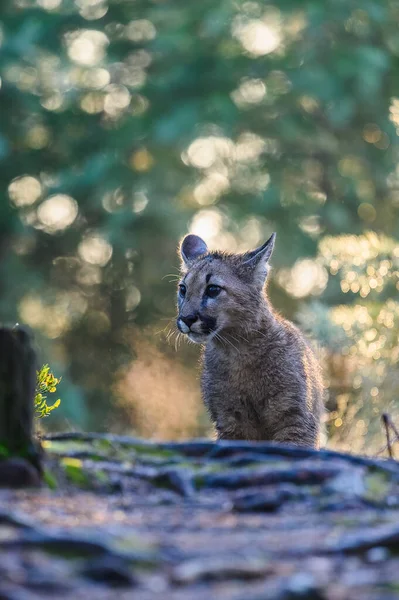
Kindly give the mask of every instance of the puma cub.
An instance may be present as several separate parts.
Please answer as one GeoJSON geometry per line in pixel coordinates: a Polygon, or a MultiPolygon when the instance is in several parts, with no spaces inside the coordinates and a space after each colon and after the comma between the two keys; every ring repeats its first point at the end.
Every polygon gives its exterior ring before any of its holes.
{"type": "Polygon", "coordinates": [[[203,357],[202,391],[205,404],[215,425],[219,439],[242,440],[266,440],[319,448],[320,422],[323,409],[323,388],[318,364],[309,346],[297,328],[274,312],[264,291],[264,286],[275,239],[274,233],[265,244],[253,251],[242,254],[231,254],[209,251],[205,242],[195,234],[186,236],[181,246],[182,276],[178,291],[178,329],[192,341],[206,346],[203,357]]]}

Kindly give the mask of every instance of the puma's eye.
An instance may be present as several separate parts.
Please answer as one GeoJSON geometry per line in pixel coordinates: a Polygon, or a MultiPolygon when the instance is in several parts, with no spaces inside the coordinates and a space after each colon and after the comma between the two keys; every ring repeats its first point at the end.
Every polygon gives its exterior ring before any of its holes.
{"type": "Polygon", "coordinates": [[[222,289],[220,286],[214,285],[208,285],[205,292],[208,297],[212,298],[216,298],[220,293],[222,289]]]}
{"type": "Polygon", "coordinates": [[[185,297],[187,289],[185,285],[184,284],[180,284],[179,287],[179,293],[181,297],[185,297]]]}

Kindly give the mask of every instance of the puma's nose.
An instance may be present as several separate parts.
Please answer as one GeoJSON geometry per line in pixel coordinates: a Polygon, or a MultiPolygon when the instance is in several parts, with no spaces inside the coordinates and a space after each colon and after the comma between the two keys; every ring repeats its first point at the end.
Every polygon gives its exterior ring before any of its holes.
{"type": "Polygon", "coordinates": [[[180,319],[188,326],[186,327],[190,327],[198,320],[198,316],[194,314],[192,314],[184,317],[180,317],[180,319]]]}
{"type": "Polygon", "coordinates": [[[180,330],[184,333],[188,333],[192,325],[198,320],[198,316],[193,314],[185,316],[181,316],[178,320],[178,325],[180,330]]]}

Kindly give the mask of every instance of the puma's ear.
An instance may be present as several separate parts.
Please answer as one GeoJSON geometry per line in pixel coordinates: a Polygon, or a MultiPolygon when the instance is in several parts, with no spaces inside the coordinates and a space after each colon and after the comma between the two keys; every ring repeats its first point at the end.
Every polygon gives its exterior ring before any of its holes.
{"type": "Polygon", "coordinates": [[[198,236],[191,234],[185,237],[181,245],[180,252],[182,258],[185,264],[189,263],[200,256],[207,253],[208,249],[206,243],[198,236]]]}
{"type": "Polygon", "coordinates": [[[254,250],[245,254],[243,258],[243,265],[247,268],[251,269],[254,275],[255,280],[261,285],[263,286],[265,280],[268,273],[268,263],[273,251],[276,235],[274,232],[269,239],[261,246],[254,250]]]}

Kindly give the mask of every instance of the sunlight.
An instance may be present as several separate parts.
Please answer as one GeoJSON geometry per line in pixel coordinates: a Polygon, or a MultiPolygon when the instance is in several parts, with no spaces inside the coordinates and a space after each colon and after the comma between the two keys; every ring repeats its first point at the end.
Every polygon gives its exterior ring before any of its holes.
{"type": "Polygon", "coordinates": [[[375,144],[376,143],[380,141],[382,136],[382,131],[376,124],[372,123],[366,125],[363,130],[363,138],[366,142],[375,144]]]}
{"type": "Polygon", "coordinates": [[[368,203],[361,203],[358,208],[358,214],[361,219],[369,223],[373,222],[376,218],[377,214],[376,210],[372,204],[368,203]]]}
{"type": "Polygon", "coordinates": [[[94,30],[78,30],[74,32],[66,34],[65,39],[66,39],[68,55],[73,62],[80,64],[90,66],[94,65],[101,61],[105,56],[106,52],[106,48],[109,43],[108,37],[103,32],[94,30]]]}
{"type": "Polygon", "coordinates": [[[392,98],[392,102],[390,108],[390,119],[399,129],[399,98],[392,98]]]}
{"type": "Polygon", "coordinates": [[[343,293],[351,292],[359,295],[363,298],[367,298],[371,291],[381,293],[389,283],[398,286],[399,280],[399,249],[394,241],[387,237],[373,232],[369,232],[361,236],[343,236],[331,238],[327,236],[319,243],[319,253],[324,265],[330,270],[332,275],[340,274],[340,286],[343,293]]]}
{"type": "Polygon", "coordinates": [[[135,192],[133,195],[133,212],[137,214],[139,214],[143,212],[147,206],[149,201],[148,197],[146,196],[145,192],[141,191],[142,192],[135,192]]]}
{"type": "Polygon", "coordinates": [[[322,232],[322,228],[320,222],[320,217],[317,215],[309,215],[299,221],[299,227],[311,237],[317,238],[322,232]]]}
{"type": "Polygon", "coordinates": [[[259,136],[253,133],[249,132],[244,132],[238,137],[235,147],[235,154],[236,160],[243,162],[252,162],[260,157],[262,153],[266,148],[266,144],[264,140],[259,136]]]}
{"type": "Polygon", "coordinates": [[[13,204],[18,207],[28,206],[36,202],[40,197],[42,193],[42,187],[40,183],[36,178],[27,175],[16,178],[12,181],[8,187],[8,194],[13,204]]]}
{"type": "Polygon", "coordinates": [[[38,297],[31,295],[26,295],[21,301],[19,305],[19,314],[22,321],[26,323],[33,328],[41,326],[45,320],[44,308],[41,301],[38,297]]]}
{"type": "Polygon", "coordinates": [[[88,329],[90,332],[96,335],[101,335],[110,330],[111,326],[110,318],[108,316],[104,311],[94,310],[90,310],[86,315],[86,321],[88,329]]]}
{"type": "Polygon", "coordinates": [[[221,232],[223,225],[223,216],[217,209],[205,209],[197,212],[192,220],[190,228],[190,232],[201,237],[206,240],[217,237],[217,235],[221,232]]]}
{"type": "Polygon", "coordinates": [[[139,290],[136,286],[133,285],[126,289],[126,309],[127,311],[131,311],[135,309],[139,304],[141,300],[141,294],[139,290]]]}
{"type": "Polygon", "coordinates": [[[21,320],[26,323],[31,327],[40,329],[49,339],[54,339],[60,336],[70,328],[73,322],[81,318],[87,308],[87,302],[83,296],[77,292],[72,291],[57,293],[53,301],[45,301],[35,294],[29,294],[23,297],[18,307],[18,310],[21,320]]]}
{"type": "Polygon", "coordinates": [[[46,147],[50,142],[51,134],[49,129],[41,125],[37,125],[31,128],[30,128],[26,135],[25,140],[26,145],[31,148],[38,150],[46,147]]]}
{"type": "Polygon", "coordinates": [[[125,37],[130,40],[134,42],[139,42],[151,40],[155,38],[156,34],[156,29],[152,22],[143,18],[139,20],[135,20],[128,23],[124,29],[125,37]]]}
{"type": "MultiPolygon", "coordinates": [[[[382,380],[385,376],[387,364],[395,364],[397,357],[397,352],[395,348],[397,340],[395,333],[395,325],[397,326],[399,319],[399,304],[393,301],[388,301],[387,305],[382,308],[376,316],[372,314],[366,306],[356,305],[354,307],[343,305],[331,309],[331,321],[341,327],[352,342],[349,352],[365,365],[373,361],[379,361],[382,357],[385,362],[379,364],[375,371],[376,375],[382,380]],[[377,328],[373,325],[382,326],[386,329],[377,328]]],[[[353,387],[359,388],[362,382],[358,375],[353,387]]],[[[374,392],[379,388],[373,387],[374,391],[371,395],[377,396],[379,392],[374,392]]]]}
{"type": "Polygon", "coordinates": [[[76,68],[77,74],[78,83],[83,87],[94,89],[99,89],[103,88],[110,83],[111,79],[111,74],[107,69],[103,68],[94,68],[86,69],[76,68]]]}
{"type": "Polygon", "coordinates": [[[192,219],[189,231],[201,237],[206,241],[210,248],[217,248],[221,250],[233,252],[237,250],[237,241],[234,235],[228,231],[229,221],[228,217],[216,209],[204,209],[197,212],[192,219]]]}
{"type": "Polygon", "coordinates": [[[102,205],[107,212],[112,213],[118,210],[125,205],[126,197],[122,189],[120,187],[115,189],[111,192],[107,192],[103,197],[102,201],[102,205]]]}
{"type": "Polygon", "coordinates": [[[194,197],[198,204],[205,206],[214,204],[219,198],[219,197],[229,189],[230,185],[229,178],[218,172],[210,172],[193,190],[194,197]]]}
{"type": "Polygon", "coordinates": [[[366,327],[372,327],[372,319],[366,306],[356,305],[354,307],[343,305],[335,308],[331,312],[331,316],[334,323],[343,327],[347,332],[350,331],[354,324],[357,322],[366,327]]]}
{"type": "Polygon", "coordinates": [[[104,109],[104,95],[100,92],[90,92],[82,97],[80,101],[80,106],[83,111],[89,114],[96,114],[102,112],[104,109]]]}
{"type": "Polygon", "coordinates": [[[78,245],[78,252],[81,258],[87,263],[103,267],[108,263],[112,255],[113,250],[111,244],[98,235],[89,235],[78,245]]]}
{"type": "Polygon", "coordinates": [[[240,42],[245,49],[254,56],[263,56],[275,51],[281,45],[281,36],[277,28],[271,26],[260,20],[249,20],[238,16],[234,21],[232,29],[232,33],[240,42]]]}
{"type": "Polygon", "coordinates": [[[84,264],[78,271],[76,275],[76,281],[80,284],[86,286],[91,286],[100,284],[102,281],[102,274],[101,269],[97,266],[88,264],[84,264]]]}
{"type": "Polygon", "coordinates": [[[266,189],[270,182],[270,175],[263,170],[255,169],[263,153],[270,152],[275,152],[275,145],[269,140],[265,140],[261,137],[249,131],[243,131],[235,142],[230,138],[219,136],[200,137],[193,141],[188,148],[181,156],[184,163],[206,171],[206,177],[198,183],[194,190],[193,194],[196,201],[203,206],[214,204],[222,194],[232,187],[242,193],[253,193],[260,192],[266,189]]]}
{"type": "Polygon", "coordinates": [[[121,85],[112,84],[106,87],[106,95],[104,99],[104,111],[113,117],[117,117],[129,106],[131,98],[131,94],[125,86],[121,85]]]}
{"type": "Polygon", "coordinates": [[[52,111],[56,111],[62,107],[63,102],[63,98],[62,94],[58,91],[55,90],[48,94],[49,95],[44,95],[40,100],[40,104],[47,110],[52,111]]]}
{"type": "Polygon", "coordinates": [[[38,6],[46,10],[54,10],[58,8],[61,4],[63,0],[37,0],[37,2],[38,6]]]}
{"type": "Polygon", "coordinates": [[[70,196],[63,194],[58,194],[51,196],[40,204],[37,211],[37,216],[43,227],[48,233],[52,233],[63,230],[70,226],[75,220],[78,214],[78,206],[76,201],[70,196]]]}
{"type": "Polygon", "coordinates": [[[195,385],[195,375],[187,369],[180,365],[176,360],[168,358],[143,338],[136,331],[134,336],[136,357],[124,374],[123,379],[117,379],[117,388],[120,404],[123,408],[129,423],[143,436],[159,439],[175,439],[179,437],[190,436],[198,427],[198,418],[202,408],[198,389],[195,385]]]}
{"type": "Polygon", "coordinates": [[[75,0],[76,5],[79,7],[79,12],[81,16],[88,20],[92,20],[99,19],[107,13],[108,9],[108,3],[104,0],[75,0]]]}
{"type": "Polygon", "coordinates": [[[309,259],[297,260],[295,264],[291,269],[282,269],[278,271],[276,278],[279,284],[292,296],[298,298],[302,298],[311,295],[318,295],[322,293],[327,286],[328,278],[328,274],[326,269],[316,261],[309,259]]]}
{"type": "Polygon", "coordinates": [[[183,152],[182,159],[185,164],[189,164],[195,167],[203,169],[208,168],[214,164],[219,158],[227,158],[231,156],[234,148],[234,143],[230,138],[218,136],[211,136],[207,137],[202,137],[198,138],[191,143],[186,153],[183,152]]]}
{"type": "Polygon", "coordinates": [[[258,104],[262,101],[266,94],[266,87],[261,79],[244,78],[241,82],[239,87],[231,93],[231,96],[236,105],[240,108],[244,108],[251,105],[258,104]]]}
{"type": "Polygon", "coordinates": [[[154,160],[151,154],[145,147],[133,153],[129,161],[132,168],[133,169],[140,172],[144,172],[150,170],[154,164],[154,160]]]}
{"type": "Polygon", "coordinates": [[[237,252],[245,252],[250,249],[255,248],[266,239],[265,236],[265,228],[264,224],[258,218],[254,217],[249,217],[243,224],[238,233],[238,236],[240,241],[237,246],[237,252]]]}

